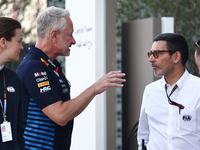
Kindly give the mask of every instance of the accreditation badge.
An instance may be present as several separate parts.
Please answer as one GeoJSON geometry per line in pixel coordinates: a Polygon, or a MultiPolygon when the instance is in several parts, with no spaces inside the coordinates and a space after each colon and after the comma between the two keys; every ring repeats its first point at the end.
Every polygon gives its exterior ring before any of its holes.
{"type": "Polygon", "coordinates": [[[2,142],[5,142],[12,141],[12,137],[11,126],[10,122],[5,121],[5,123],[4,121],[1,125],[1,128],[2,142]]]}

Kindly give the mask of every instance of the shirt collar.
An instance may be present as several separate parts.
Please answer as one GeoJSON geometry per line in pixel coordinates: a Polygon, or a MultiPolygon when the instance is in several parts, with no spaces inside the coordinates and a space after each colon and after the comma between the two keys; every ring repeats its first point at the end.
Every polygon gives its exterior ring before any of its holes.
{"type": "Polygon", "coordinates": [[[28,52],[33,53],[44,60],[45,60],[48,64],[49,65],[55,70],[58,66],[60,69],[60,63],[55,59],[53,62],[44,52],[33,45],[30,45],[28,49],[28,52]]]}
{"type": "Polygon", "coordinates": [[[4,65],[3,65],[1,66],[0,67],[0,72],[4,67],[4,65]]]}
{"type": "MultiPolygon", "coordinates": [[[[186,82],[189,75],[190,75],[188,71],[187,70],[186,68],[184,74],[180,77],[178,81],[174,84],[171,86],[175,86],[175,84],[177,84],[179,89],[181,89],[184,85],[186,82]]],[[[167,84],[163,76],[162,78],[163,82],[162,81],[164,88],[166,83],[167,84]]]]}
{"type": "Polygon", "coordinates": [[[181,78],[175,83],[179,86],[177,87],[181,89],[187,81],[188,76],[189,78],[189,73],[185,68],[185,71],[183,75],[182,74],[181,78]]]}

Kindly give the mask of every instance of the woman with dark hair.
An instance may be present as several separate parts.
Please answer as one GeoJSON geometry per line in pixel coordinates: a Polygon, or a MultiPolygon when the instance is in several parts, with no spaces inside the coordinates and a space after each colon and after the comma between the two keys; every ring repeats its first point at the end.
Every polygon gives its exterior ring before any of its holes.
{"type": "Polygon", "coordinates": [[[21,24],[16,20],[10,18],[4,17],[0,17],[0,122],[1,126],[0,147],[1,150],[24,150],[25,148],[24,140],[23,136],[24,128],[22,102],[22,92],[20,80],[18,76],[14,71],[9,68],[3,65],[8,61],[18,61],[21,49],[23,51],[23,47],[21,43],[22,39],[22,35],[21,24]],[[2,129],[6,128],[6,130],[2,129]]]}

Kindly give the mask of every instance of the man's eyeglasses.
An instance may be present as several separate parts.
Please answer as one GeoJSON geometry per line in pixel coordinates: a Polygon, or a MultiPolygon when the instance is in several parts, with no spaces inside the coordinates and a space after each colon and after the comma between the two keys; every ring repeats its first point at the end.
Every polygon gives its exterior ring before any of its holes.
{"type": "Polygon", "coordinates": [[[195,44],[199,49],[200,47],[200,40],[198,41],[196,41],[195,44]]]}
{"type": "Polygon", "coordinates": [[[149,59],[152,54],[153,54],[153,55],[156,60],[159,56],[159,53],[162,52],[176,52],[172,50],[156,50],[152,52],[153,51],[151,51],[147,53],[149,59]]]}

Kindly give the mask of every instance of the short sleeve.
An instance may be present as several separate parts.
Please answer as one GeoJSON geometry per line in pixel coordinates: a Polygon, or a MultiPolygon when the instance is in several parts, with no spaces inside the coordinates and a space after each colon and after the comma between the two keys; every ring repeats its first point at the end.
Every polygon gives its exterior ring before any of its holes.
{"type": "Polygon", "coordinates": [[[42,109],[47,106],[61,100],[61,99],[57,90],[56,86],[55,86],[53,77],[51,74],[50,70],[46,66],[41,63],[37,63],[32,66],[31,65],[24,75],[23,80],[23,85],[28,93],[29,93],[31,98],[33,98],[36,103],[40,109],[42,109]]]}

